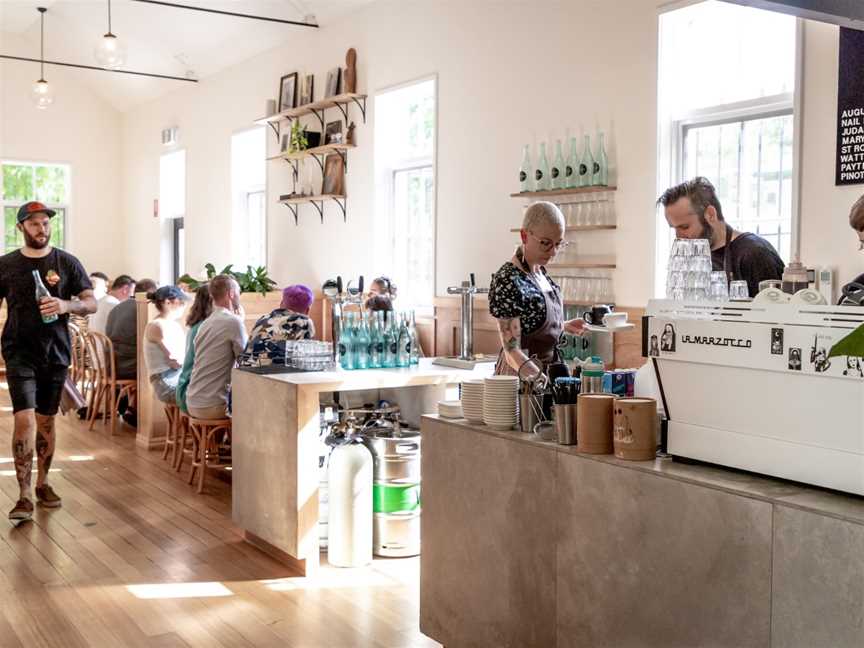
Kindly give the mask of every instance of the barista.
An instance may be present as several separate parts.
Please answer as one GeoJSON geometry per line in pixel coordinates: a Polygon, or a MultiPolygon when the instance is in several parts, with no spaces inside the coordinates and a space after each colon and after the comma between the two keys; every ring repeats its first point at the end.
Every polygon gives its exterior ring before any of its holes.
{"type": "Polygon", "coordinates": [[[667,189],[657,202],[664,207],[667,222],[679,239],[709,239],[712,251],[712,265],[714,271],[725,271],[730,280],[747,280],[750,297],[755,297],[759,290],[759,283],[764,280],[781,280],[785,264],[769,242],[755,234],[735,231],[724,219],[722,209],[713,185],[705,177],[697,177],[691,180],[667,189]]]}
{"type": "MultiPolygon", "coordinates": [[[[864,253],[864,195],[862,195],[853,205],[850,211],[849,218],[850,225],[857,235],[859,242],[859,251],[864,253]]],[[[857,284],[864,286],[864,274],[861,274],[846,286],[857,284]]]]}

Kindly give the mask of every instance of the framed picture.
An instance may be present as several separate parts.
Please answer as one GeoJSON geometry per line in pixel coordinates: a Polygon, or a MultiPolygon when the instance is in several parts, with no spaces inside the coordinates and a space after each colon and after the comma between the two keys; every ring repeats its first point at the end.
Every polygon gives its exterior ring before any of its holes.
{"type": "Polygon", "coordinates": [[[341,196],[345,195],[344,168],[343,158],[337,154],[332,154],[325,157],[324,175],[323,179],[322,194],[337,195],[341,196]]]}
{"type": "Polygon", "coordinates": [[[290,141],[290,133],[284,133],[281,137],[281,152],[287,152],[289,147],[290,141]]]}
{"type": "Polygon", "coordinates": [[[341,72],[341,67],[331,69],[328,73],[326,86],[325,97],[331,97],[339,94],[340,90],[341,72]]]}
{"type": "Polygon", "coordinates": [[[303,106],[313,102],[314,100],[314,75],[305,75],[302,82],[302,88],[300,96],[299,106],[303,106]]]}
{"type": "Polygon", "coordinates": [[[325,144],[340,144],[343,142],[342,127],[342,122],[337,120],[337,121],[327,123],[325,130],[325,144]]]}
{"type": "Polygon", "coordinates": [[[297,107],[297,91],[298,73],[294,72],[283,76],[280,80],[279,99],[279,112],[297,107]]]}

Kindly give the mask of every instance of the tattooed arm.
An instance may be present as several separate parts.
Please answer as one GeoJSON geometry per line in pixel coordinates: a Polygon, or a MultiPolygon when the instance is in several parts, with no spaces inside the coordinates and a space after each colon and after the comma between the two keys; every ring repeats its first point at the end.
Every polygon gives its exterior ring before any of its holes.
{"type": "MultiPolygon", "coordinates": [[[[521,348],[521,324],[518,318],[500,319],[497,320],[500,339],[505,357],[508,364],[514,371],[518,371],[521,366],[528,360],[528,356],[521,348]]],[[[532,377],[540,374],[540,369],[534,362],[523,369],[522,375],[526,377],[532,377]]]]}

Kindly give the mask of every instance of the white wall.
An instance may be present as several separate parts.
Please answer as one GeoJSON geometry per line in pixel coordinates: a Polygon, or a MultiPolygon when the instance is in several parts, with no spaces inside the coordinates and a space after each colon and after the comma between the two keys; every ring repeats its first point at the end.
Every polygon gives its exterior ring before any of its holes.
{"type": "MultiPolygon", "coordinates": [[[[348,46],[358,49],[359,89],[370,94],[369,119],[364,127],[355,108],[351,117],[358,122],[358,149],[349,154],[347,225],[336,207],[328,206],[323,227],[312,207],[302,207],[299,228],[276,197],[291,190],[287,163],[271,162],[268,167],[269,218],[269,268],[279,283],[301,281],[317,287],[325,278],[384,272],[374,259],[374,191],[372,114],[374,91],[434,73],[439,81],[436,279],[438,295],[473,271],[483,282],[510,255],[515,239],[507,230],[520,222],[521,204],[508,196],[515,189],[522,144],[604,129],[619,190],[616,197],[619,228],[613,235],[587,234],[578,247],[585,254],[596,244],[613,246],[620,266],[615,275],[618,303],[640,307],[652,296],[655,228],[657,0],[539,2],[427,2],[379,2],[327,29],[292,32],[283,47],[126,114],[123,121],[123,194],[128,258],[133,274],[157,274],[158,224],[152,217],[152,200],[158,193],[159,130],[179,124],[182,145],[188,148],[187,270],[200,269],[206,261],[226,264],[230,257],[230,134],[246,128],[263,112],[265,99],[275,97],[280,75],[293,71],[316,74],[316,97],[321,98],[327,68],[341,64],[348,46]]],[[[806,33],[802,205],[802,259],[809,265],[835,265],[843,282],[864,269],[854,236],[846,222],[847,209],[863,189],[833,187],[837,66],[837,27],[808,22],[806,33]]],[[[267,135],[271,154],[276,150],[275,138],[267,135]]]]}
{"type": "MultiPolygon", "coordinates": [[[[46,78],[55,89],[55,103],[44,111],[36,109],[29,98],[32,85],[39,77],[38,64],[15,62],[0,62],[0,159],[64,163],[71,164],[71,202],[67,222],[66,249],[78,257],[90,272],[97,270],[113,275],[124,270],[123,256],[125,252],[121,239],[124,228],[119,189],[120,163],[120,115],[88,88],[81,75],[100,73],[74,71],[50,67],[46,68],[46,78]]],[[[32,43],[26,43],[3,33],[3,47],[5,52],[22,52],[32,50],[32,43]]]]}
{"type": "MultiPolygon", "coordinates": [[[[349,156],[347,225],[335,205],[327,208],[323,227],[312,207],[301,207],[300,227],[295,227],[288,209],[274,202],[279,194],[291,191],[288,167],[284,162],[269,162],[269,267],[279,283],[302,281],[316,287],[329,276],[381,273],[372,255],[374,190],[372,116],[374,91],[433,73],[438,75],[437,293],[461,281],[472,271],[484,279],[511,255],[516,239],[507,231],[521,221],[521,204],[508,195],[517,189],[522,144],[601,128],[609,132],[610,157],[618,162],[620,226],[614,243],[623,266],[617,276],[620,303],[643,303],[650,292],[655,188],[656,0],[574,0],[567,2],[381,2],[320,31],[292,31],[287,45],[124,115],[124,197],[129,261],[135,274],[157,274],[158,225],[151,216],[153,199],[158,193],[159,130],[172,124],[180,127],[181,146],[188,148],[187,266],[197,270],[207,261],[226,263],[230,257],[230,134],[247,127],[263,113],[265,99],[275,97],[280,75],[296,70],[316,74],[316,97],[321,98],[327,69],[341,63],[349,46],[358,50],[359,89],[370,94],[368,125],[363,126],[355,108],[351,116],[358,124],[358,149],[349,156]]],[[[267,136],[272,154],[276,138],[267,136]]]]}

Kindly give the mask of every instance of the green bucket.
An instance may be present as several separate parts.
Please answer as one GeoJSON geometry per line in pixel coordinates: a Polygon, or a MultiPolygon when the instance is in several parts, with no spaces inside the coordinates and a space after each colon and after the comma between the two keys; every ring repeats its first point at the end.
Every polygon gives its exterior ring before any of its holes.
{"type": "Polygon", "coordinates": [[[373,487],[373,512],[387,514],[405,511],[412,511],[420,508],[420,483],[409,484],[375,483],[373,487]]]}

